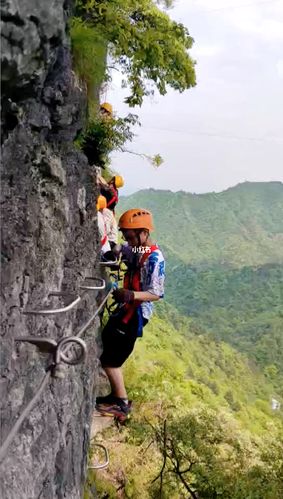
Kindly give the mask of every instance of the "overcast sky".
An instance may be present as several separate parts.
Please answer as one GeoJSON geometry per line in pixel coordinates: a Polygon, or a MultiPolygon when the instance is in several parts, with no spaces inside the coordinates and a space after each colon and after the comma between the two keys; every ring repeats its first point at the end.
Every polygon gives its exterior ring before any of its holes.
{"type": "Polygon", "coordinates": [[[122,102],[126,94],[120,87],[120,77],[117,72],[113,72],[113,80],[107,91],[102,97],[111,101],[118,115],[125,116],[129,111],[138,113],[143,126],[137,130],[138,136],[127,148],[152,155],[159,153],[164,159],[163,165],[156,169],[144,160],[136,156],[124,153],[114,154],[112,158],[112,166],[125,177],[125,185],[120,194],[128,194],[144,188],[179,190],[200,193],[212,191],[220,191],[243,181],[258,181],[283,180],[283,0],[176,0],[174,9],[169,10],[170,16],[186,25],[195,42],[190,54],[196,61],[197,86],[181,94],[171,91],[164,97],[157,95],[152,99],[146,99],[142,107],[131,110],[122,102]]]}

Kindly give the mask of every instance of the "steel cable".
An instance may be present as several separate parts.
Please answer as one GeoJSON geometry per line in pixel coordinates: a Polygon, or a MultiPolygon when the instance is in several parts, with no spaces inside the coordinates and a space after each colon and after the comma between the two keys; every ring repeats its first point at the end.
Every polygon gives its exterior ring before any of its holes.
{"type": "MultiPolygon", "coordinates": [[[[48,383],[51,377],[51,369],[45,375],[33,398],[29,402],[8,434],[0,449],[0,464],[6,455],[8,448],[18,432],[22,424],[25,419],[29,414],[40,397],[45,387],[48,383]]],[[[85,332],[92,323],[103,307],[110,295],[112,291],[112,285],[111,287],[91,318],[87,322],[78,332],[75,336],[78,338],[85,332]]],[[[64,356],[65,356],[71,345],[66,345],[62,352],[64,356]]]]}

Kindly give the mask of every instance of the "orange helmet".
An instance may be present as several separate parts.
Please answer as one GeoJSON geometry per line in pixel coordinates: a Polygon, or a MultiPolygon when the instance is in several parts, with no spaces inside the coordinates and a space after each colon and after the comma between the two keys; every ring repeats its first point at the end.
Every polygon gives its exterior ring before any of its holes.
{"type": "Polygon", "coordinates": [[[97,202],[96,207],[98,211],[101,210],[105,209],[107,206],[107,201],[105,197],[106,196],[99,195],[97,199],[97,202]]]}
{"type": "Polygon", "coordinates": [[[118,225],[120,229],[146,229],[150,232],[154,231],[152,214],[148,210],[141,208],[136,208],[125,211],[120,218],[118,225]]]}

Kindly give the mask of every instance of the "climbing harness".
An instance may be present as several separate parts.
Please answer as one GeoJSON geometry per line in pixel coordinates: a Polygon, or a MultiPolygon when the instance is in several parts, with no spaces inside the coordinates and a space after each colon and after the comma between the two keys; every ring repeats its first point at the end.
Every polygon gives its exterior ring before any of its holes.
{"type": "Polygon", "coordinates": [[[102,195],[106,198],[107,202],[107,208],[113,211],[115,207],[118,202],[119,197],[118,196],[118,189],[117,189],[113,186],[110,187],[109,185],[105,187],[107,188],[101,188],[101,195],[102,195]]]}
{"type": "Polygon", "coordinates": [[[107,201],[107,208],[111,209],[111,208],[114,203],[114,207],[118,202],[118,190],[117,190],[113,188],[111,190],[112,197],[108,200],[107,201]]]}

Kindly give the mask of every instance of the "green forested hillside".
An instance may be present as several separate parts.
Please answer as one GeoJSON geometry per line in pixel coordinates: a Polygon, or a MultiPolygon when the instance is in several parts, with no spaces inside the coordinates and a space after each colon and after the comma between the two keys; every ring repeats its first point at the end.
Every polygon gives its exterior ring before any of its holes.
{"type": "Polygon", "coordinates": [[[120,200],[119,207],[120,212],[131,207],[140,206],[146,207],[152,211],[154,215],[156,230],[155,235],[165,252],[175,255],[179,259],[187,263],[206,266],[212,264],[216,264],[236,267],[258,265],[269,263],[283,262],[283,184],[278,181],[268,183],[244,183],[220,193],[211,193],[198,195],[182,192],[160,191],[151,189],[138,192],[120,200]]]}
{"type": "MultiPolygon", "coordinates": [[[[133,415],[127,427],[118,432],[112,428],[103,435],[110,452],[110,465],[108,470],[89,478],[89,487],[94,477],[99,498],[174,499],[281,499],[283,495],[283,329],[282,292],[283,270],[283,183],[274,182],[265,184],[246,183],[218,194],[193,195],[183,192],[143,190],[120,201],[119,211],[140,205],[153,211],[156,228],[156,237],[167,259],[165,301],[157,303],[154,316],[144,330],[144,337],[138,341],[134,352],[125,365],[124,372],[129,395],[134,401],[133,415]],[[273,411],[270,402],[274,397],[281,402],[281,410],[273,411]]],[[[86,492],[85,499],[93,497],[86,492]]]]}
{"type": "Polygon", "coordinates": [[[190,316],[198,326],[204,330],[209,331],[217,338],[224,340],[240,351],[245,352],[263,368],[266,374],[277,380],[277,388],[283,396],[283,267],[279,265],[267,265],[256,267],[245,267],[233,269],[224,269],[212,267],[205,270],[199,270],[176,260],[172,257],[168,259],[167,274],[166,299],[171,303],[183,314],[190,316]]]}
{"type": "MultiPolygon", "coordinates": [[[[89,475],[89,487],[95,478],[99,498],[132,498],[147,499],[160,497],[166,499],[192,498],[253,499],[281,499],[283,480],[283,429],[281,412],[272,412],[270,404],[274,389],[254,365],[250,365],[246,356],[238,353],[228,345],[196,330],[190,320],[178,315],[172,307],[165,304],[158,304],[156,314],[144,331],[144,337],[138,341],[134,353],[126,363],[124,373],[130,397],[135,401],[134,414],[127,427],[118,432],[114,429],[107,430],[102,437],[110,452],[110,464],[109,469],[95,476],[89,475]],[[168,452],[168,460],[164,461],[165,445],[168,452]],[[188,486],[196,495],[187,494],[188,486]],[[176,462],[183,473],[178,475],[176,462]],[[162,469],[164,473],[162,481],[159,476],[162,469]]],[[[87,499],[93,496],[85,494],[87,499]]]]}
{"type": "Polygon", "coordinates": [[[222,339],[241,351],[247,353],[252,360],[256,361],[273,381],[282,395],[283,375],[283,184],[279,182],[268,183],[244,183],[220,193],[197,195],[182,192],[174,193],[167,191],[142,191],[121,200],[120,210],[136,205],[149,208],[153,211],[156,228],[156,237],[165,253],[167,262],[166,292],[165,299],[183,314],[193,318],[198,328],[212,333],[215,338],[222,339]]]}
{"type": "Polygon", "coordinates": [[[222,341],[215,341],[212,336],[195,331],[192,323],[188,320],[176,317],[170,306],[158,303],[156,313],[144,331],[144,337],[138,341],[134,354],[128,361],[125,368],[127,384],[135,401],[142,403],[151,402],[168,405],[173,404],[178,410],[179,414],[186,413],[188,408],[200,402],[204,403],[214,409],[222,408],[234,414],[243,423],[243,428],[254,430],[260,432],[268,431],[271,413],[270,399],[273,394],[273,386],[265,380],[259,369],[253,364],[249,362],[248,357],[239,353],[222,341]]]}

